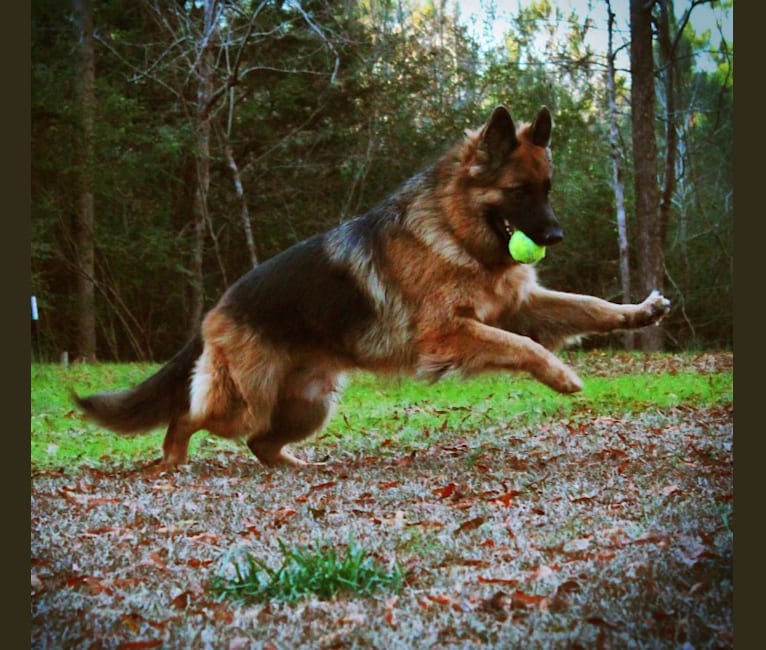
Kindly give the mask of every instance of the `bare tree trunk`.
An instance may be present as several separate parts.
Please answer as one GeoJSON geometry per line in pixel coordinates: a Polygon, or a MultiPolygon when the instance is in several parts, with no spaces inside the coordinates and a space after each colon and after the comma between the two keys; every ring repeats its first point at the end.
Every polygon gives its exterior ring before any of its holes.
{"type": "Polygon", "coordinates": [[[190,318],[188,326],[190,335],[195,333],[201,321],[204,307],[203,257],[208,205],[208,195],[210,179],[210,104],[213,92],[213,64],[210,43],[214,29],[216,0],[205,0],[203,30],[199,46],[199,63],[197,69],[197,99],[195,111],[196,125],[195,159],[196,167],[196,188],[193,196],[192,209],[192,228],[194,237],[192,246],[190,318]]]}
{"type": "Polygon", "coordinates": [[[676,66],[674,47],[671,37],[671,24],[673,8],[672,0],[659,0],[660,11],[658,30],[659,51],[665,78],[664,90],[665,108],[665,121],[666,143],[664,183],[660,204],[660,224],[663,242],[666,237],[677,179],[676,171],[677,167],[678,135],[676,121],[677,104],[675,76],[676,66]]]}
{"type": "MultiPolygon", "coordinates": [[[[628,304],[632,303],[630,280],[629,248],[624,193],[624,186],[619,145],[618,120],[615,81],[615,53],[613,47],[613,28],[615,16],[611,8],[611,1],[607,0],[608,22],[607,77],[609,104],[610,144],[613,167],[613,184],[615,199],[618,234],[620,274],[623,303],[628,304]]],[[[624,345],[627,350],[632,350],[634,346],[634,332],[626,331],[623,336],[624,345]]]]}
{"type": "Polygon", "coordinates": [[[228,97],[228,117],[226,127],[222,131],[221,138],[224,152],[228,165],[232,172],[235,189],[240,206],[241,220],[246,243],[252,266],[257,266],[259,262],[256,251],[255,241],[246,198],[240,172],[230,143],[234,120],[234,114],[236,103],[236,86],[238,82],[239,69],[242,55],[245,47],[253,31],[255,24],[255,19],[263,4],[262,2],[258,9],[254,11],[246,34],[242,42],[233,64],[230,62],[228,42],[224,50],[229,82],[228,97]]]}
{"type": "Polygon", "coordinates": [[[259,262],[257,257],[253,232],[248,209],[247,203],[241,178],[230,144],[226,141],[223,146],[229,167],[232,171],[235,189],[241,208],[241,219],[246,242],[251,261],[253,267],[257,266],[259,262]]]}
{"type": "MultiPolygon", "coordinates": [[[[655,132],[655,106],[654,71],[652,44],[652,20],[651,11],[653,3],[645,0],[630,0],[630,19],[631,45],[630,50],[631,74],[632,132],[638,251],[639,281],[644,295],[654,289],[663,290],[663,245],[659,210],[658,165],[658,156],[655,132]]],[[[649,351],[662,349],[663,332],[660,326],[653,326],[639,332],[638,336],[641,349],[649,351]]]]}
{"type": "Polygon", "coordinates": [[[95,70],[95,55],[94,51],[92,9],[90,0],[74,0],[77,18],[79,54],[77,75],[78,89],[78,103],[80,123],[80,181],[79,196],[73,224],[77,277],[76,301],[77,305],[77,332],[75,345],[78,358],[84,361],[95,361],[96,354],[95,276],[94,209],[93,182],[94,152],[95,70]]]}

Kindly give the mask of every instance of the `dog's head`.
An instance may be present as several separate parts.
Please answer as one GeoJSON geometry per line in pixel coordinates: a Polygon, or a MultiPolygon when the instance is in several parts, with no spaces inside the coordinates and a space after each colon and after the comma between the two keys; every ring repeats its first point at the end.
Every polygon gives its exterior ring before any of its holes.
{"type": "Polygon", "coordinates": [[[513,232],[519,229],[540,246],[550,246],[563,240],[563,232],[548,201],[551,188],[552,166],[549,145],[552,128],[551,114],[546,107],[541,108],[534,121],[517,130],[507,108],[500,106],[494,110],[487,123],[470,137],[462,160],[466,174],[466,183],[473,205],[480,210],[502,251],[508,256],[508,243],[513,232]]]}

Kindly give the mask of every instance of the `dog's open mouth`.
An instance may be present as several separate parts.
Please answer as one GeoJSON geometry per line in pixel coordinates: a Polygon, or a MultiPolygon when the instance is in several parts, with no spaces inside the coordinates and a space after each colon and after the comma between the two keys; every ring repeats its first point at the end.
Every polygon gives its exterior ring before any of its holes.
{"type": "Polygon", "coordinates": [[[507,252],[510,240],[513,234],[517,229],[512,224],[508,218],[497,215],[492,215],[490,219],[490,223],[503,249],[507,252]]]}
{"type": "Polygon", "coordinates": [[[515,210],[506,203],[500,203],[487,206],[484,216],[487,224],[494,234],[497,239],[498,243],[505,255],[510,255],[508,248],[511,238],[514,232],[520,229],[514,223],[513,217],[515,210]]]}

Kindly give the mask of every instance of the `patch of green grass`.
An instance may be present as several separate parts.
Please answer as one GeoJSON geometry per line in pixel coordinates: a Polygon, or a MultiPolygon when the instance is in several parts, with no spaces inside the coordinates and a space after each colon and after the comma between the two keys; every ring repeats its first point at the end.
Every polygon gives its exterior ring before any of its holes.
{"type": "MultiPolygon", "coordinates": [[[[520,429],[575,414],[615,416],[677,406],[706,407],[733,401],[733,372],[699,373],[691,370],[667,372],[643,372],[629,363],[629,373],[605,377],[588,375],[588,358],[580,359],[584,390],[573,396],[561,395],[522,374],[497,373],[465,380],[453,376],[433,385],[408,379],[393,380],[360,373],[353,375],[336,413],[326,430],[305,444],[340,444],[345,450],[378,453],[390,446],[398,451],[427,448],[444,433],[471,434],[494,431],[496,427],[520,429]]],[[[163,432],[159,430],[148,435],[120,436],[82,419],[69,398],[70,388],[81,394],[124,389],[145,379],[157,368],[156,364],[103,364],[62,366],[39,364],[32,365],[31,392],[31,462],[34,470],[74,466],[142,462],[159,457],[163,432]]],[[[191,439],[190,457],[236,449],[246,456],[249,452],[243,445],[200,432],[191,439]]],[[[684,359],[680,354],[669,359],[684,359]]]]}
{"type": "Polygon", "coordinates": [[[108,389],[128,386],[139,381],[151,372],[152,367],[144,364],[109,364],[87,365],[79,364],[67,367],[49,364],[33,364],[31,371],[31,453],[32,467],[38,469],[83,464],[98,464],[102,458],[134,461],[155,454],[161,439],[158,434],[138,438],[118,436],[110,432],[86,423],[81,419],[70,397],[69,389],[75,389],[82,394],[108,389]]]}
{"type": "Polygon", "coordinates": [[[673,374],[635,374],[607,377],[591,377],[582,372],[585,385],[583,391],[574,395],[562,395],[525,376],[499,373],[464,380],[452,377],[431,385],[407,379],[393,381],[361,374],[354,377],[341,401],[338,412],[321,438],[337,438],[345,448],[375,451],[388,442],[396,442],[397,450],[428,447],[443,431],[473,433],[499,425],[523,428],[537,424],[546,419],[563,418],[578,413],[615,416],[643,411],[648,408],[661,409],[679,406],[706,407],[731,402],[733,398],[733,380],[731,372],[707,374],[681,372],[673,374]]]}
{"type": "MultiPolygon", "coordinates": [[[[95,466],[146,462],[159,457],[164,431],[158,430],[145,435],[128,436],[116,434],[83,419],[70,397],[70,389],[82,395],[127,388],[142,381],[158,368],[158,364],[130,364],[100,363],[96,364],[76,364],[66,367],[53,364],[33,364],[31,371],[31,437],[30,444],[32,469],[40,470],[85,465],[95,466]]],[[[194,455],[202,449],[213,451],[232,448],[235,443],[201,433],[191,439],[190,454],[194,455]]]]}
{"type": "Polygon", "coordinates": [[[631,413],[651,408],[666,408],[684,405],[692,407],[707,407],[733,401],[733,380],[732,373],[706,374],[688,372],[675,374],[635,374],[612,377],[586,377],[584,391],[573,399],[576,405],[581,404],[600,413],[609,413],[610,409],[619,413],[631,413]]]}
{"type": "Polygon", "coordinates": [[[349,543],[345,553],[339,553],[333,546],[323,545],[317,551],[303,546],[291,551],[280,539],[279,545],[284,562],[276,569],[246,553],[242,559],[234,562],[235,577],[215,576],[212,585],[212,592],[220,599],[230,598],[242,602],[252,601],[261,602],[272,600],[283,602],[292,602],[311,595],[328,601],[339,594],[345,594],[365,596],[379,590],[398,591],[401,587],[405,573],[397,564],[389,570],[379,566],[365,550],[353,543],[349,543]]]}

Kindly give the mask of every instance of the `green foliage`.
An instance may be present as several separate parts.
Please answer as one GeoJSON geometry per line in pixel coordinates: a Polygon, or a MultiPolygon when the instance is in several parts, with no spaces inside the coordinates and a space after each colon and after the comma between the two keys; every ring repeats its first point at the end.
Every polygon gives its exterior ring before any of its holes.
{"type": "Polygon", "coordinates": [[[251,601],[260,602],[269,601],[292,602],[308,596],[315,596],[322,600],[330,600],[340,595],[367,596],[381,590],[396,592],[400,589],[404,578],[404,570],[396,564],[390,568],[384,568],[360,546],[350,541],[343,553],[330,544],[320,544],[319,548],[301,547],[289,549],[280,538],[278,542],[283,561],[279,568],[273,568],[246,552],[239,558],[227,558],[233,565],[234,577],[215,576],[210,590],[220,599],[228,598],[243,602],[251,601]]]}
{"type": "MultiPolygon", "coordinates": [[[[249,265],[233,181],[221,149],[225,131],[241,173],[260,260],[265,260],[293,243],[365,211],[433,159],[468,128],[478,127],[496,104],[507,104],[518,122],[530,119],[543,103],[552,108],[555,125],[552,142],[555,170],[553,205],[567,234],[564,244],[551,250],[541,270],[548,285],[617,299],[620,289],[602,62],[585,42],[592,20],[545,1],[520,7],[502,45],[490,48],[453,15],[451,3],[417,2],[337,3],[302,1],[309,23],[292,3],[224,3],[220,32],[215,38],[214,89],[225,89],[209,112],[212,123],[209,215],[203,262],[206,302],[209,306],[249,265]],[[241,53],[240,79],[229,80],[230,66],[241,53]],[[262,6],[245,43],[254,6],[262,6]]],[[[100,359],[167,359],[187,337],[192,231],[190,219],[195,183],[195,82],[191,48],[200,34],[201,16],[198,3],[156,3],[110,0],[93,7],[97,38],[97,99],[95,188],[98,352],[100,359]]],[[[693,55],[710,41],[687,27],[678,46],[683,55],[678,79],[683,173],[667,235],[668,288],[676,308],[665,323],[674,349],[732,346],[733,229],[731,156],[733,91],[733,43],[722,43],[715,56],[719,69],[710,73],[695,69],[693,55]]],[[[76,35],[69,4],[35,0],[32,13],[32,285],[41,307],[41,348],[45,358],[55,359],[62,350],[74,351],[76,263],[70,222],[77,205],[76,35]]],[[[626,76],[618,80],[624,160],[630,160],[626,76]]],[[[631,168],[626,165],[626,198],[631,206],[631,168]]],[[[629,236],[634,247],[637,236],[629,214],[629,236]]]]}

